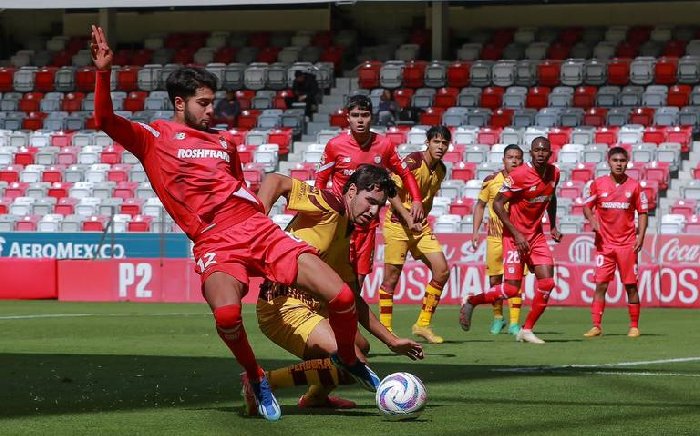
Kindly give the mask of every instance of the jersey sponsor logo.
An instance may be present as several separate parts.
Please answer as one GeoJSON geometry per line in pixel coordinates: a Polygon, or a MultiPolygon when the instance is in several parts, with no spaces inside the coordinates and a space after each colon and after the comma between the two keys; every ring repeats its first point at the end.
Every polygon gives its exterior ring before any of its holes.
{"type": "Polygon", "coordinates": [[[601,202],[601,207],[607,209],[628,209],[631,203],[627,202],[601,202]]]}
{"type": "Polygon", "coordinates": [[[174,135],[174,139],[177,140],[183,140],[186,138],[186,134],[183,132],[178,132],[174,135]]]}
{"type": "Polygon", "coordinates": [[[158,137],[160,136],[160,132],[159,132],[149,125],[141,122],[138,122],[138,124],[142,126],[145,130],[149,131],[154,137],[158,137]]]}
{"type": "Polygon", "coordinates": [[[354,174],[355,170],[351,169],[344,169],[343,171],[342,169],[342,174],[349,176],[352,176],[350,175],[354,174]]]}
{"type": "Polygon", "coordinates": [[[530,203],[544,203],[549,201],[551,196],[549,195],[539,195],[541,196],[533,197],[532,199],[526,200],[530,203]]]}
{"type": "Polygon", "coordinates": [[[202,159],[211,158],[224,160],[226,162],[230,162],[230,156],[226,152],[218,150],[204,149],[178,149],[177,157],[180,159],[202,159]]]}
{"type": "Polygon", "coordinates": [[[343,163],[350,163],[351,161],[351,157],[347,156],[348,157],[343,157],[339,160],[343,163]]]}

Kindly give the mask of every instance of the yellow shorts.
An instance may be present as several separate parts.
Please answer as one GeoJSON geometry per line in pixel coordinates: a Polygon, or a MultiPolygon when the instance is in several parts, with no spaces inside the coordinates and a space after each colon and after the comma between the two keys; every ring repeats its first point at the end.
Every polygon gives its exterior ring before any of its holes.
{"type": "Polygon", "coordinates": [[[386,221],[384,225],[384,237],[385,241],[384,262],[388,264],[403,265],[406,259],[406,254],[410,251],[414,259],[420,259],[425,254],[442,252],[442,247],[429,225],[425,225],[420,234],[414,234],[410,232],[400,224],[386,221]]]}
{"type": "Polygon", "coordinates": [[[278,345],[303,360],[309,336],[320,322],[327,318],[324,309],[316,311],[308,304],[300,300],[286,296],[280,296],[268,301],[258,299],[256,309],[259,327],[265,336],[278,345]]]}
{"type": "MultiPolygon", "coordinates": [[[[487,237],[486,262],[486,275],[490,277],[504,274],[503,259],[503,244],[501,238],[495,238],[487,237]]],[[[524,275],[528,274],[527,266],[524,266],[524,275]]]]}

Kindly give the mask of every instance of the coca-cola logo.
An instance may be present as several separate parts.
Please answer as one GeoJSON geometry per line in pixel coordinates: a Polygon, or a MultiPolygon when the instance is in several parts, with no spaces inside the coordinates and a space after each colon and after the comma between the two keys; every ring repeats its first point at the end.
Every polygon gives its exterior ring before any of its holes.
{"type": "Polygon", "coordinates": [[[659,261],[662,263],[697,263],[700,259],[700,244],[682,244],[679,238],[674,238],[667,241],[659,250],[659,261]]]}
{"type": "Polygon", "coordinates": [[[593,237],[585,235],[577,237],[570,245],[568,253],[570,262],[581,264],[589,264],[593,263],[595,248],[595,242],[593,237]]]}

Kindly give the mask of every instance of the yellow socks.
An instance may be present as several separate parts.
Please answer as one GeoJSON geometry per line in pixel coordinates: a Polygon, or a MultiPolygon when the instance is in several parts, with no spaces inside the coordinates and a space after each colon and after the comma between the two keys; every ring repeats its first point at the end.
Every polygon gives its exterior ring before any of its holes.
{"type": "Polygon", "coordinates": [[[379,305],[380,313],[379,317],[381,324],[385,326],[389,331],[393,331],[392,328],[393,302],[393,293],[386,292],[383,288],[380,287],[379,294],[379,305]]]}
{"type": "Polygon", "coordinates": [[[416,324],[420,327],[425,327],[430,325],[432,317],[440,301],[443,285],[438,285],[432,281],[427,286],[422,303],[422,307],[416,324]]]}

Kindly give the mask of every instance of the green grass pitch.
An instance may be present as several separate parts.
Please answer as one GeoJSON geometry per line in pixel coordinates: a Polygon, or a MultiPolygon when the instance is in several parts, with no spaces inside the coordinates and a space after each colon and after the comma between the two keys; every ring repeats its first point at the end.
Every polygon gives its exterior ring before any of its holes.
{"type": "MultiPolygon", "coordinates": [[[[277,392],[284,413],[280,422],[271,423],[241,415],[239,368],[214,331],[212,318],[205,305],[108,303],[0,302],[0,434],[73,434],[314,435],[477,435],[559,434],[672,435],[700,433],[700,325],[697,310],[646,309],[641,312],[641,338],[626,338],[627,316],[625,309],[608,309],[604,321],[605,337],[585,340],[582,335],[589,327],[589,309],[552,307],[543,315],[536,333],[549,342],[543,346],[516,343],[509,335],[492,336],[488,333],[490,309],[481,307],[475,312],[473,332],[463,333],[457,323],[457,307],[440,307],[434,319],[435,329],[447,339],[444,345],[425,345],[426,359],[416,363],[392,354],[374,339],[370,363],[380,376],[403,370],[420,376],[428,390],[428,407],[418,421],[389,423],[380,417],[372,395],[355,386],[341,388],[336,392],[358,402],[358,409],[346,411],[305,411],[295,407],[301,388],[277,392]]],[[[257,329],[252,305],[243,310],[249,337],[263,366],[269,369],[295,363],[296,359],[267,340],[257,329]]],[[[406,336],[417,315],[418,306],[395,306],[395,331],[406,336]]]]}

